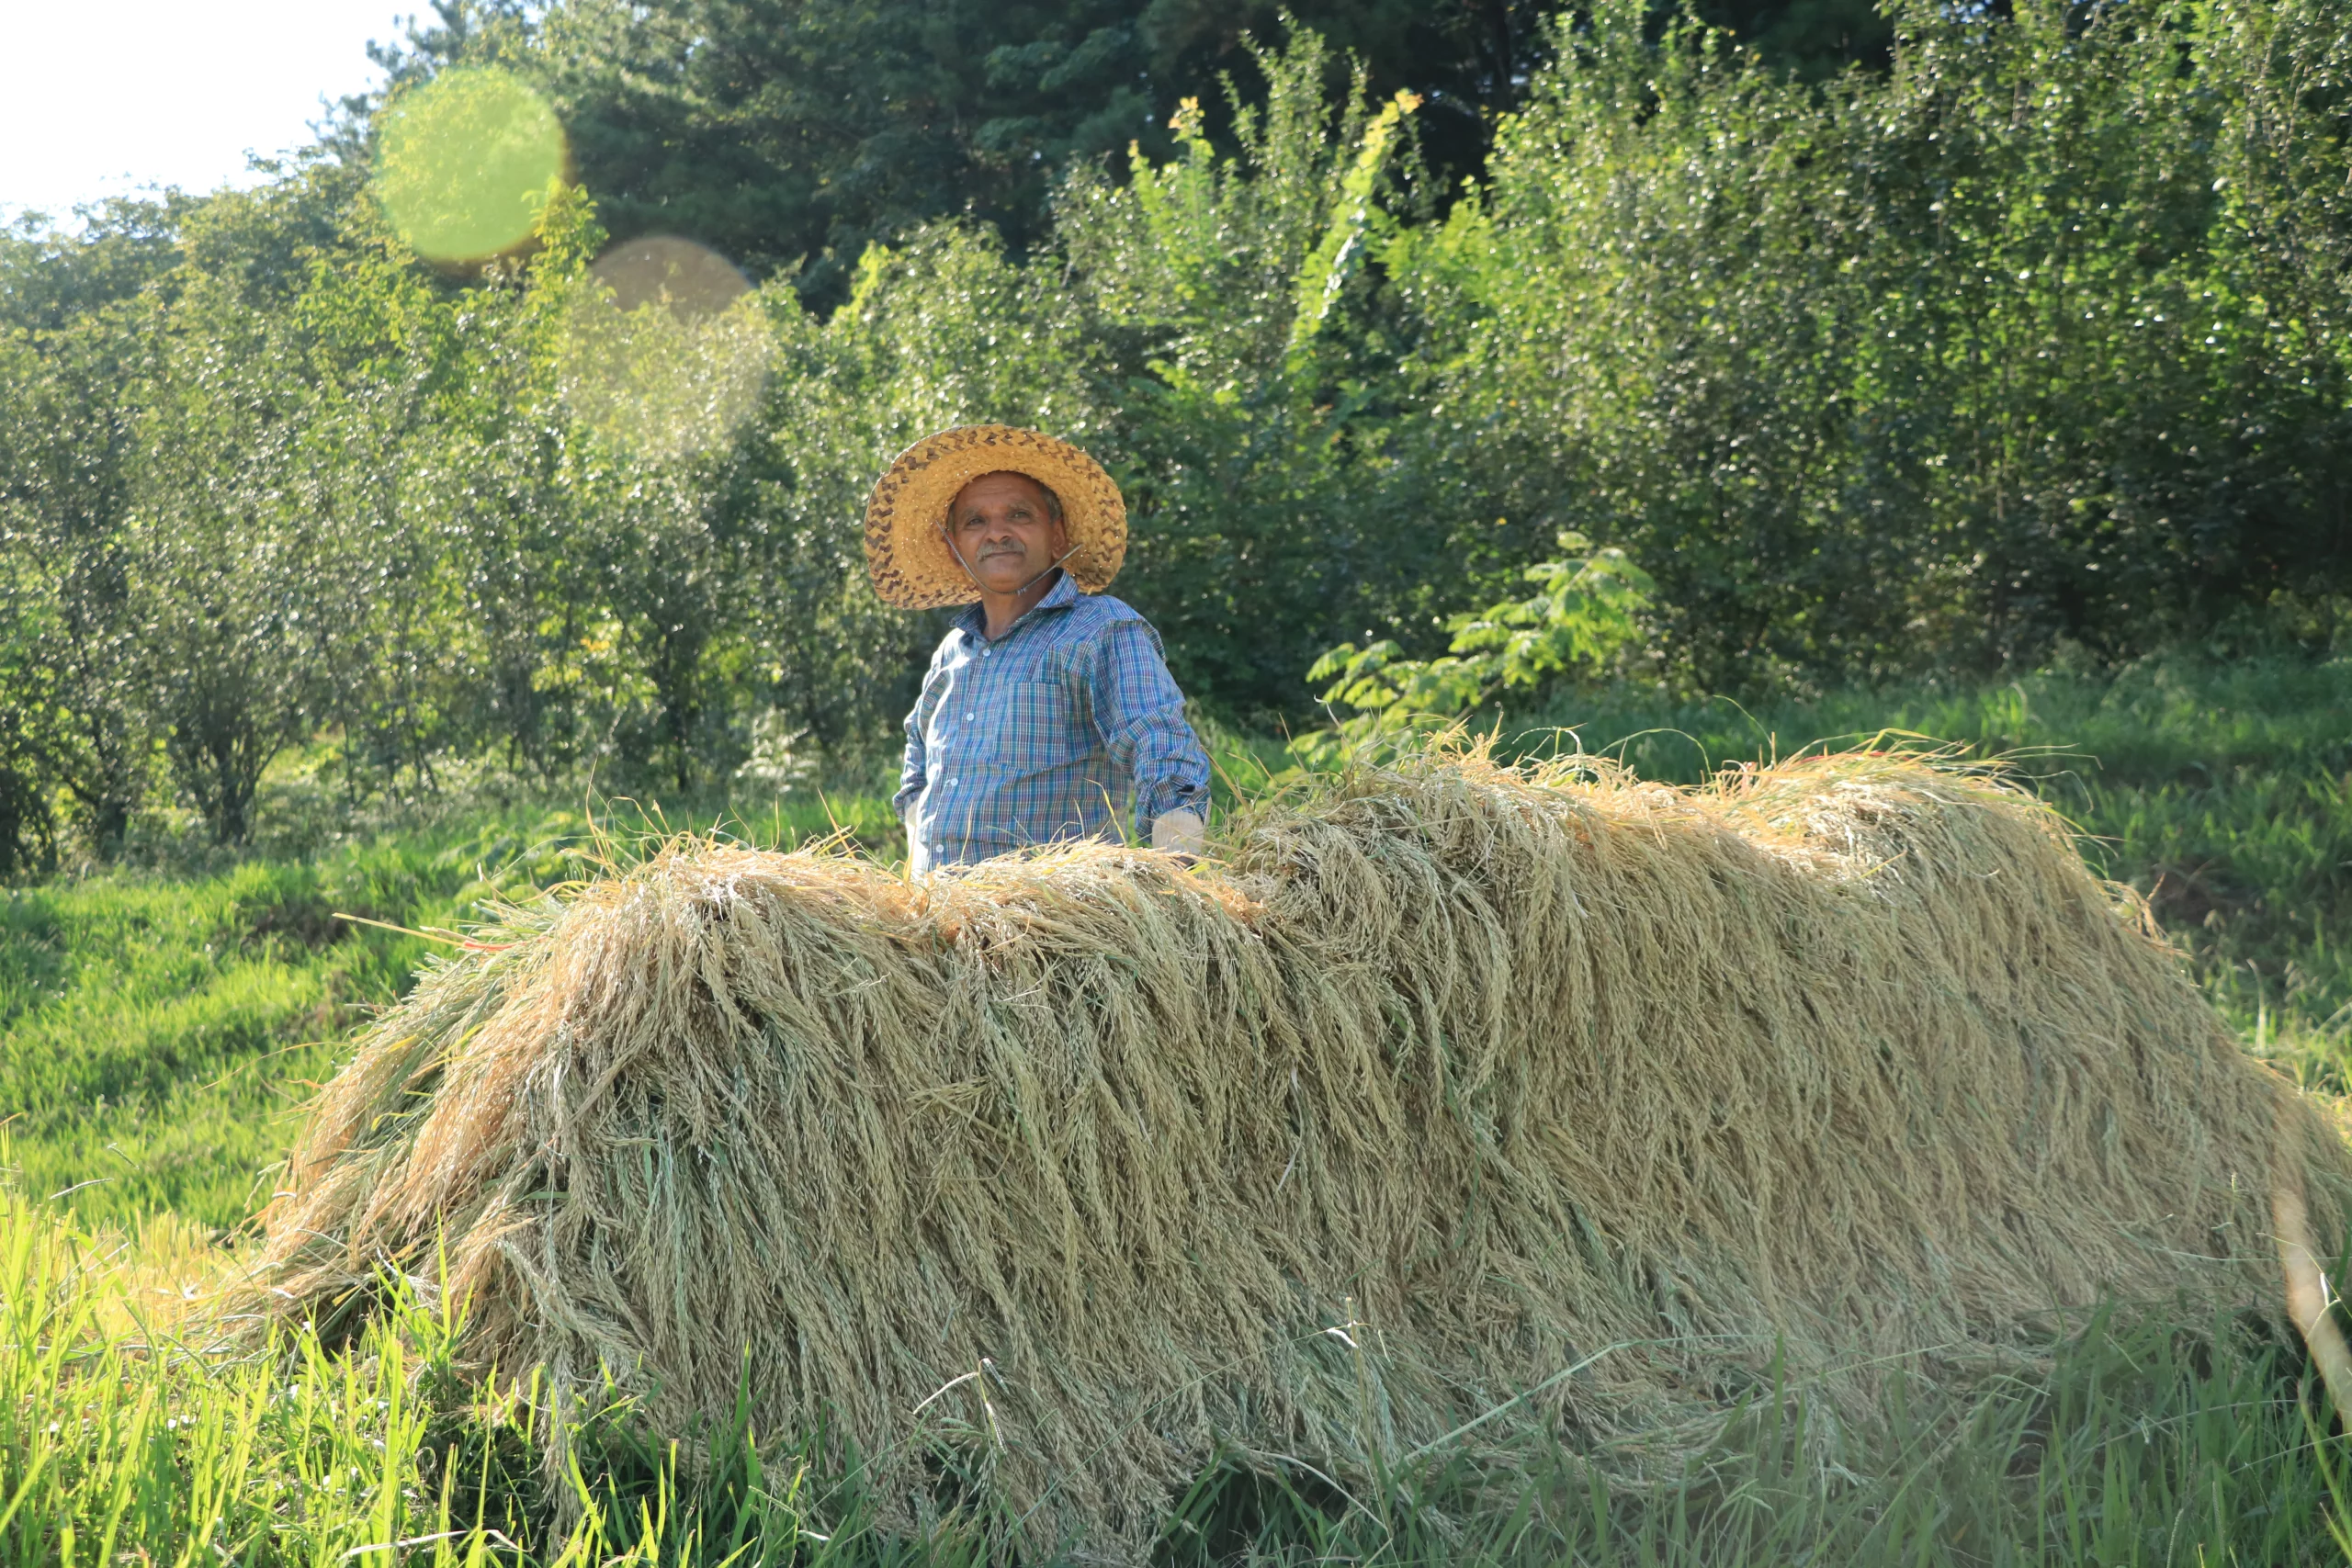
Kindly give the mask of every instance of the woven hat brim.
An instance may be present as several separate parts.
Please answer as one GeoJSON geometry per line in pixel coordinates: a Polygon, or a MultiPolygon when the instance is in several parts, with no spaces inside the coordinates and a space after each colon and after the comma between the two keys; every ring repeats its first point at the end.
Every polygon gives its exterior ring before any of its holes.
{"type": "Polygon", "coordinates": [[[949,504],[967,483],[986,473],[1007,471],[1025,474],[1052,490],[1060,502],[1070,553],[1061,565],[1081,590],[1091,593],[1105,590],[1123,564],[1127,536],[1125,504],[1117,485],[1099,463],[1077,447],[1036,431],[1001,424],[953,428],[919,441],[899,456],[877,482],[867,504],[865,538],[869,570],[877,594],[888,604],[910,610],[975,603],[980,591],[949,548],[943,529],[949,504]]]}

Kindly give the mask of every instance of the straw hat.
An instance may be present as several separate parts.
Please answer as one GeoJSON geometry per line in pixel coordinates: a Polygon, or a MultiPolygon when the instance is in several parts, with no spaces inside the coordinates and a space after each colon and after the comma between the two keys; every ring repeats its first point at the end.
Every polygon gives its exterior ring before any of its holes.
{"type": "Polygon", "coordinates": [[[1006,425],[972,425],[941,432],[913,445],[897,458],[871,492],[865,521],[865,546],[871,577],[881,599],[898,608],[921,609],[977,602],[980,591],[949,547],[943,531],[949,504],[965,484],[982,475],[1004,470],[1026,475],[1050,489],[1060,501],[1070,554],[1060,563],[1083,592],[1099,593],[1113,581],[1123,561],[1127,536],[1125,502],[1118,487],[1101,466],[1079,448],[1037,432],[1006,425]]]}

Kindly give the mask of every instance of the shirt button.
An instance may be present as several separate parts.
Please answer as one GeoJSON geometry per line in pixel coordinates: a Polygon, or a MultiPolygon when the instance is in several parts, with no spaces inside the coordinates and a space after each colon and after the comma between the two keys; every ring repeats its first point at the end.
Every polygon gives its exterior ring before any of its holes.
{"type": "Polygon", "coordinates": [[[984,660],[991,657],[992,650],[983,649],[981,655],[984,660]]]}
{"type": "Polygon", "coordinates": [[[964,721],[968,722],[973,721],[975,715],[971,712],[967,712],[964,716],[964,721]]]}
{"type": "Polygon", "coordinates": [[[956,787],[958,782],[956,778],[951,778],[946,781],[949,787],[956,787]]]}

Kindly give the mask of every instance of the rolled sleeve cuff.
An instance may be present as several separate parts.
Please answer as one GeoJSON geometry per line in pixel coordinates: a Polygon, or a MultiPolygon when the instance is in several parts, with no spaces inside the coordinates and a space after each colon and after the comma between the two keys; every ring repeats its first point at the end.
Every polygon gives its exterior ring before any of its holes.
{"type": "Polygon", "coordinates": [[[1181,708],[1172,708],[1163,715],[1155,715],[1133,727],[1129,767],[1134,791],[1134,818],[1138,833],[1148,840],[1153,823],[1170,811],[1191,812],[1206,821],[1210,799],[1208,761],[1181,708]]]}
{"type": "Polygon", "coordinates": [[[1206,820],[1209,798],[1205,779],[1196,781],[1184,776],[1171,776],[1151,781],[1137,780],[1136,812],[1138,827],[1148,833],[1151,824],[1170,812],[1184,810],[1206,820]]]}

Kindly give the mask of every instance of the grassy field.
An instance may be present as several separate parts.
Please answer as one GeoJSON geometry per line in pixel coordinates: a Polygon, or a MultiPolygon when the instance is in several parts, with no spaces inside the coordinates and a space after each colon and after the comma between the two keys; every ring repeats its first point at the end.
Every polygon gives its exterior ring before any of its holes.
{"type": "MultiPolygon", "coordinates": [[[[232,860],[149,831],[140,862],[9,892],[0,908],[0,1561],[11,1562],[560,1562],[960,1560],[978,1555],[968,1537],[893,1541],[872,1530],[857,1496],[816,1494],[802,1435],[699,1434],[691,1451],[644,1453],[600,1425],[549,1500],[528,1400],[483,1400],[457,1362],[449,1307],[415,1290],[352,1347],[281,1333],[262,1347],[228,1339],[188,1303],[228,1268],[307,1086],[334,1070],[339,1035],[400,990],[431,945],[407,929],[461,927],[483,901],[583,875],[634,852],[643,831],[594,833],[579,809],[504,804],[308,832],[232,860]]],[[[1706,1463],[1641,1492],[1597,1492],[1569,1455],[1532,1453],[1511,1473],[1408,1472],[1374,1495],[1342,1496],[1309,1476],[1214,1472],[1185,1499],[1161,1551],[1166,1560],[1615,1562],[2284,1563],[2350,1561],[2343,1442],[2305,1389],[2302,1356],[2241,1324],[2177,1323],[2143,1312],[2067,1325],[2042,1375],[1953,1401],[1928,1388],[1891,1393],[1898,1448],[1864,1476],[1807,1460],[1807,1390],[1760,1399],[1706,1463]]],[[[1849,694],[1761,711],[1591,700],[1506,726],[1507,748],[1609,750],[1646,776],[1686,780],[1816,742],[1894,744],[1905,731],[2006,761],[2081,827],[2093,862],[2142,891],[2248,1044],[2323,1089],[2344,1090],[2352,1052],[2352,663],[2151,664],[2110,676],[2045,674],[1994,688],[1849,694]]],[[[897,848],[881,800],[673,807],[668,826],[727,824],[752,840],[787,843],[845,825],[876,854],[897,848]]],[[[1278,747],[1219,743],[1229,781],[1283,763],[1278,747]]]]}

